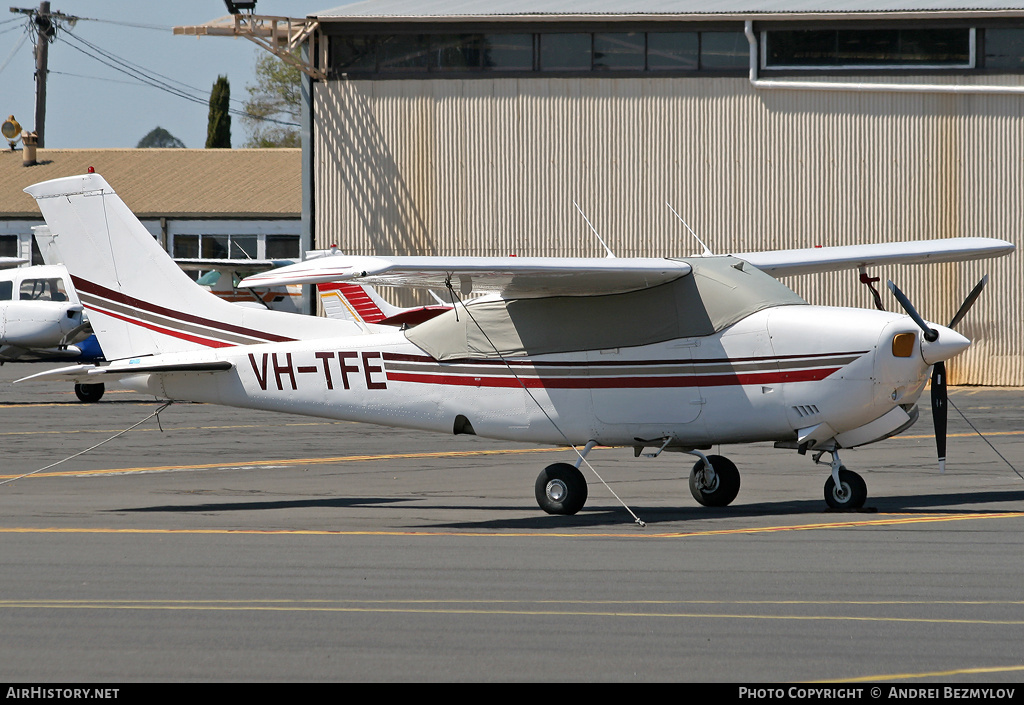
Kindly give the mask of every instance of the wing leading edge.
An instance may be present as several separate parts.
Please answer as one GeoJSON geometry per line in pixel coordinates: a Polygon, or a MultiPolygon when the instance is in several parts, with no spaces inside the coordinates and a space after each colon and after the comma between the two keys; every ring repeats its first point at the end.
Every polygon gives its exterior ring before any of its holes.
{"type": "Polygon", "coordinates": [[[692,268],[684,261],[660,258],[551,258],[529,257],[374,257],[336,255],[320,258],[249,277],[239,283],[241,287],[277,286],[283,284],[310,284],[345,281],[362,284],[445,290],[449,284],[461,294],[499,294],[506,297],[533,297],[555,295],[585,295],[624,292],[658,285],[689,274],[692,268]]]}
{"type": "MultiPolygon", "coordinates": [[[[692,268],[682,259],[654,258],[545,258],[523,257],[379,257],[333,255],[307,261],[247,277],[239,285],[243,287],[255,287],[338,282],[444,290],[449,284],[463,294],[498,294],[504,297],[534,297],[556,295],[586,295],[619,293],[658,285],[689,274],[692,268]]],[[[740,253],[734,255],[774,277],[835,271],[891,264],[919,264],[962,261],[998,257],[1014,252],[1015,246],[1008,241],[990,238],[950,238],[932,240],[740,253]]]]}
{"type": "Polygon", "coordinates": [[[953,262],[999,257],[1014,252],[1015,246],[1007,241],[990,238],[950,238],[902,242],[741,253],[733,255],[750,263],[773,277],[816,273],[892,264],[917,264],[953,262]]]}

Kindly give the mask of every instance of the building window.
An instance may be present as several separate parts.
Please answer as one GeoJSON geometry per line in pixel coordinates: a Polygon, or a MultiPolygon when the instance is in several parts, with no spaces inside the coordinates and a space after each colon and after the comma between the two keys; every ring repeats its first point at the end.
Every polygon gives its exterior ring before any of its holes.
{"type": "Polygon", "coordinates": [[[593,41],[593,69],[598,70],[609,70],[642,71],[646,66],[646,33],[595,33],[593,41]]]}
{"type": "Polygon", "coordinates": [[[763,64],[765,68],[862,68],[885,69],[912,68],[972,68],[974,64],[972,51],[974,30],[966,28],[942,28],[937,29],[864,29],[767,31],[763,35],[765,42],[763,64]]]}
{"type": "Polygon", "coordinates": [[[20,247],[18,235],[2,235],[0,238],[0,256],[5,257],[20,257],[20,247]]]}
{"type": "Polygon", "coordinates": [[[332,55],[332,61],[336,70],[342,72],[375,72],[377,68],[376,57],[377,36],[350,36],[332,37],[329,45],[332,55]]]}
{"type": "MultiPolygon", "coordinates": [[[[499,32],[374,33],[359,35],[329,35],[328,42],[332,74],[357,78],[472,78],[504,73],[525,77],[532,73],[628,75],[638,72],[669,74],[710,73],[738,75],[749,67],[750,46],[743,31],[499,32]]],[[[901,28],[897,26],[762,30],[760,67],[771,70],[862,71],[893,70],[981,70],[1011,72],[1024,71],[1024,28],[1004,27],[978,29],[967,27],[901,28]]]]}
{"type": "Polygon", "coordinates": [[[541,71],[561,72],[570,71],[590,71],[592,63],[592,35],[588,33],[552,33],[540,35],[540,44],[539,65],[541,71]]]}
{"type": "Polygon", "coordinates": [[[483,69],[491,71],[529,71],[533,70],[534,43],[532,34],[488,34],[482,36],[483,69]]]}
{"type": "Polygon", "coordinates": [[[479,68],[481,64],[481,35],[475,34],[456,34],[454,35],[436,35],[431,37],[430,48],[430,69],[441,71],[465,71],[479,68]]]}
{"type": "Polygon", "coordinates": [[[428,67],[429,39],[428,35],[422,34],[414,35],[393,35],[382,38],[377,44],[378,64],[380,72],[389,72],[394,71],[406,73],[426,72],[428,67]]]}
{"type": "Polygon", "coordinates": [[[647,34],[647,65],[649,70],[656,71],[697,71],[699,63],[699,34],[695,32],[652,32],[647,34]]]}
{"type": "MultiPolygon", "coordinates": [[[[177,234],[173,236],[172,253],[175,259],[221,259],[244,260],[261,259],[259,252],[261,235],[251,234],[177,234]]],[[[268,254],[266,258],[281,257],[298,258],[298,236],[278,236],[266,235],[266,246],[269,250],[271,238],[294,238],[295,245],[293,254],[281,256],[268,254]]]]}
{"type": "Polygon", "coordinates": [[[300,239],[298,235],[266,235],[266,259],[298,259],[300,256],[300,239]]]}
{"type": "Polygon", "coordinates": [[[742,69],[749,67],[750,44],[743,32],[701,32],[700,37],[700,68],[706,70],[719,70],[742,69]]]}
{"type": "Polygon", "coordinates": [[[984,51],[983,64],[984,68],[989,69],[1012,71],[1021,71],[1024,67],[1024,29],[1017,28],[995,29],[984,30],[984,51]]]}
{"type": "Polygon", "coordinates": [[[742,31],[686,32],[596,32],[391,34],[331,36],[329,42],[332,69],[335,75],[350,75],[356,78],[434,78],[446,76],[460,78],[494,72],[542,73],[637,72],[744,71],[749,63],[749,45],[742,31]]]}
{"type": "Polygon", "coordinates": [[[229,242],[228,255],[230,259],[258,259],[258,235],[230,235],[229,242]]]}

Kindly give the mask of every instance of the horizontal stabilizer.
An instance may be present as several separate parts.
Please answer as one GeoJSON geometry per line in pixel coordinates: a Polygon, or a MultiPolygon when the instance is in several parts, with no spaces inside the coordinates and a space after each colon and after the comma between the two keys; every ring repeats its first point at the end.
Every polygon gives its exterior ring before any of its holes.
{"type": "Polygon", "coordinates": [[[234,367],[233,363],[220,360],[176,363],[148,364],[144,362],[127,362],[113,363],[107,366],[77,365],[46,371],[16,380],[15,383],[46,378],[57,378],[96,382],[99,376],[108,377],[112,376],[117,377],[132,375],[184,372],[218,372],[230,370],[234,367]]]}

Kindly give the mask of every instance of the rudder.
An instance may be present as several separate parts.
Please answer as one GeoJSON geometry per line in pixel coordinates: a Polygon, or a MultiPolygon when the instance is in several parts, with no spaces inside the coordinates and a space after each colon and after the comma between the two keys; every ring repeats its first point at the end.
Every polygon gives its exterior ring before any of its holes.
{"type": "Polygon", "coordinates": [[[99,173],[45,181],[24,189],[36,200],[73,281],[107,358],[114,360],[145,355],[359,333],[358,327],[348,322],[236,306],[221,299],[195,284],[174,262],[99,173]]]}

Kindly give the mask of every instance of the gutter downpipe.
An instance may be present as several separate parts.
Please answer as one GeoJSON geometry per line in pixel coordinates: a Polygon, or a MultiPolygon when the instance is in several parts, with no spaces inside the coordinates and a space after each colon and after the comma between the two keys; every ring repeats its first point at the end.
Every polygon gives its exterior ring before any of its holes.
{"type": "Polygon", "coordinates": [[[758,77],[759,60],[757,39],[753,29],[753,22],[748,20],[744,22],[744,31],[750,47],[749,78],[751,85],[756,89],[808,90],[859,92],[884,92],[978,94],[995,94],[1024,95],[1024,85],[1009,86],[947,84],[876,83],[866,82],[808,81],[762,79],[758,77]]]}

